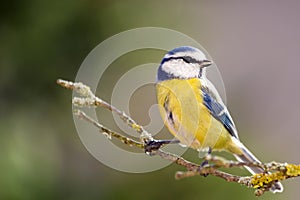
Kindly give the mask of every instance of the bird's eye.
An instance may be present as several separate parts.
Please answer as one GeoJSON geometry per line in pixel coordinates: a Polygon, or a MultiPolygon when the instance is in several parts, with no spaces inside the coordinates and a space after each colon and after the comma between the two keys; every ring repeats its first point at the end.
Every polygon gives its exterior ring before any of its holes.
{"type": "Polygon", "coordinates": [[[199,62],[195,59],[189,56],[183,56],[185,57],[180,57],[187,63],[197,63],[199,62]]]}

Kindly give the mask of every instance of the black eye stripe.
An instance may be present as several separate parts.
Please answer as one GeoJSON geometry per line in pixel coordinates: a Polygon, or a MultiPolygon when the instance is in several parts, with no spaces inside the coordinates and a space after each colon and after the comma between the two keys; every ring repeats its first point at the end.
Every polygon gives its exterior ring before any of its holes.
{"type": "Polygon", "coordinates": [[[200,62],[195,59],[189,56],[185,56],[180,58],[182,59],[187,63],[198,63],[200,62]]]}
{"type": "Polygon", "coordinates": [[[161,63],[163,64],[165,62],[171,60],[176,60],[180,59],[187,63],[196,63],[201,64],[202,62],[195,59],[189,56],[182,56],[180,57],[174,57],[164,58],[161,63]]]}

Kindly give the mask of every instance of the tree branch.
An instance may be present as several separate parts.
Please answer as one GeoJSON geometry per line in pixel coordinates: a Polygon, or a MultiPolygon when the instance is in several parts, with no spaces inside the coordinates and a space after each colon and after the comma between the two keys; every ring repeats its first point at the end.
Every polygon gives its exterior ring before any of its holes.
{"type": "Polygon", "coordinates": [[[140,137],[140,141],[137,141],[122,135],[107,128],[88,116],[82,111],[78,109],[73,111],[76,116],[90,123],[97,128],[98,128],[101,133],[110,138],[113,137],[130,146],[133,146],[142,149],[151,156],[157,155],[164,159],[171,161],[186,168],[187,171],[183,172],[178,172],[174,175],[176,179],[180,179],[200,175],[204,176],[211,175],[219,177],[229,182],[235,182],[245,186],[255,188],[255,195],[260,196],[270,189],[274,182],[300,176],[300,165],[274,162],[268,163],[249,163],[233,161],[230,161],[220,157],[208,155],[205,159],[210,162],[210,164],[203,166],[190,162],[179,156],[159,149],[160,146],[156,149],[147,150],[148,144],[152,141],[156,141],[143,127],[139,125],[130,117],[123,112],[108,103],[97,97],[92,93],[89,87],[79,82],[72,82],[59,79],[56,82],[63,87],[75,91],[80,97],[74,97],[72,101],[73,105],[80,107],[102,107],[116,113],[126,124],[137,132],[140,137]],[[243,167],[245,166],[252,166],[259,167],[265,170],[266,173],[258,174],[251,176],[244,176],[246,177],[230,174],[219,170],[219,168],[224,168],[243,167]]]}

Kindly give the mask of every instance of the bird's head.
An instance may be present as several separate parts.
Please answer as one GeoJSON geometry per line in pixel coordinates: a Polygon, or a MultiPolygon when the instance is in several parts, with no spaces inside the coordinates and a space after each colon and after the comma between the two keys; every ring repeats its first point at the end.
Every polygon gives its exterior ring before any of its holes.
{"type": "Polygon", "coordinates": [[[203,52],[196,48],[187,46],[183,46],[174,49],[168,52],[163,58],[159,67],[157,77],[157,81],[162,81],[176,78],[181,79],[200,78],[203,74],[204,68],[211,65],[213,63],[207,59],[203,52]]]}

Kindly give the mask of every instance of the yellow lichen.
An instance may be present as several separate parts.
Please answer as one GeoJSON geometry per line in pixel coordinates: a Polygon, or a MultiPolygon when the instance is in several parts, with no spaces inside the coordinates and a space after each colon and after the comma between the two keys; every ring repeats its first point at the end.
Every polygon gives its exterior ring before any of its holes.
{"type": "Polygon", "coordinates": [[[286,177],[284,173],[279,171],[279,172],[272,173],[268,174],[255,174],[252,179],[251,182],[253,188],[264,188],[269,187],[271,183],[275,181],[284,180],[286,177]]]}
{"type": "Polygon", "coordinates": [[[269,176],[272,174],[255,174],[253,177],[251,182],[253,186],[253,188],[261,188],[266,185],[267,185],[274,180],[271,179],[273,178],[269,176]]]}
{"type": "Polygon", "coordinates": [[[136,124],[132,124],[132,128],[137,131],[140,131],[141,127],[141,126],[136,124]]]}
{"type": "Polygon", "coordinates": [[[289,164],[287,165],[286,166],[286,175],[289,176],[295,177],[300,175],[300,165],[289,164]]]}

